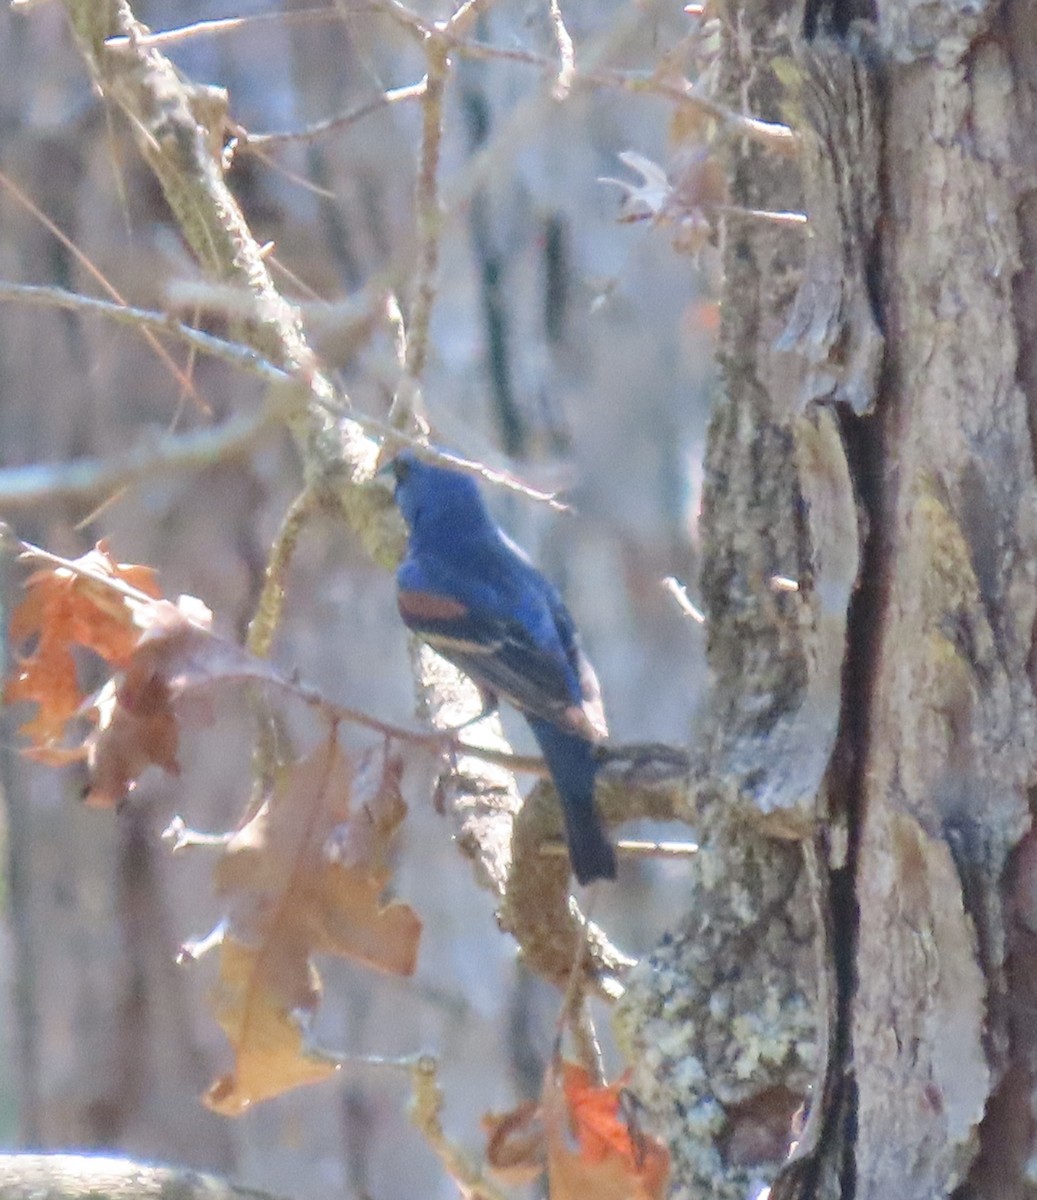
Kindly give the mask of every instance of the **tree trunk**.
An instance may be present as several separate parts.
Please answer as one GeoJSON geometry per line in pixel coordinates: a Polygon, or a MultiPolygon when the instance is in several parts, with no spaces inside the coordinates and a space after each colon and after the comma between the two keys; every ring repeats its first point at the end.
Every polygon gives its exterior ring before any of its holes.
{"type": "Polygon", "coordinates": [[[624,1012],[640,1055],[639,1088],[678,1146],[676,1194],[743,1197],[767,1181],[774,1197],[1025,1197],[1037,1195],[1033,1160],[1035,863],[1029,804],[1037,729],[1031,672],[1037,563],[1037,500],[1031,406],[1037,394],[1034,167],[1037,163],[1037,6],[1031,0],[965,5],[888,0],[879,6],[815,3],[787,12],[756,2],[726,8],[722,79],[728,103],[772,120],[788,117],[801,135],[798,163],[743,144],[729,158],[734,203],[754,208],[789,208],[802,191],[809,236],[757,225],[728,228],[722,359],[726,387],[711,426],[704,525],[713,694],[696,741],[700,754],[691,799],[703,841],[688,920],[640,971],[624,1012]]]}

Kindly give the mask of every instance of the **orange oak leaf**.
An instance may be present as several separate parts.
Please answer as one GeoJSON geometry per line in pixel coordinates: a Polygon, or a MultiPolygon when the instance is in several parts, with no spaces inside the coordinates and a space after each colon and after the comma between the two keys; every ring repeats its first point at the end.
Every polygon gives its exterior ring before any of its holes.
{"type": "Polygon", "coordinates": [[[639,1130],[625,1112],[622,1100],[626,1080],[624,1076],[610,1085],[596,1085],[584,1067],[556,1058],[547,1072],[542,1102],[547,1144],[551,1200],[573,1200],[592,1195],[598,1200],[659,1200],[664,1195],[669,1169],[669,1155],[662,1143],[639,1130]]]}
{"type": "Polygon", "coordinates": [[[249,822],[231,838],[214,874],[217,891],[228,905],[221,951],[222,966],[216,1013],[234,1051],[234,1068],[207,1094],[206,1103],[224,1113],[240,1113],[252,1104],[301,1083],[322,1079],[331,1060],[306,1047],[305,1029],[319,1001],[320,984],[311,956],[330,952],[401,976],[413,973],[422,922],[404,902],[380,902],[388,877],[387,844],[406,812],[398,787],[400,765],[391,761],[375,773],[357,772],[332,736],[308,757],[280,769],[272,791],[249,822]]]}
{"type": "Polygon", "coordinates": [[[662,1200],[669,1172],[669,1155],[662,1143],[641,1131],[623,1106],[626,1076],[609,1085],[596,1085],[585,1068],[556,1056],[547,1072],[540,1104],[527,1101],[508,1113],[485,1116],[482,1123],[487,1135],[486,1165],[501,1181],[511,1184],[531,1183],[547,1167],[551,1200],[662,1200]]]}
{"type": "Polygon", "coordinates": [[[137,593],[142,601],[160,596],[151,568],[115,562],[104,542],[67,566],[49,566],[33,573],[25,583],[25,595],[12,614],[9,627],[10,641],[17,647],[35,638],[33,652],[20,657],[4,691],[5,702],[31,701],[37,705],[37,713],[20,729],[44,759],[57,745],[69,720],[77,714],[84,700],[72,646],[80,646],[92,651],[114,667],[126,664],[141,633],[135,625],[132,598],[105,583],[115,579],[137,593]]]}

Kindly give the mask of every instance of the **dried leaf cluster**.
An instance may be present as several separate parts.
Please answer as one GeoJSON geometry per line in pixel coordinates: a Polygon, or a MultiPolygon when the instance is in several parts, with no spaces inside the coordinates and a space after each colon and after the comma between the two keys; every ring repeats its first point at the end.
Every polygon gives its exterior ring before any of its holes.
{"type": "MultiPolygon", "coordinates": [[[[421,929],[419,917],[404,903],[380,904],[388,878],[389,844],[406,811],[398,789],[400,763],[383,754],[377,773],[362,772],[338,745],[336,723],[330,720],[327,736],[309,756],[283,765],[254,813],[226,839],[215,872],[215,888],[225,910],[216,935],[203,948],[219,947],[220,964],[214,1011],[234,1050],[234,1070],[213,1085],[205,1101],[220,1112],[235,1113],[302,1083],[318,1081],[337,1069],[336,1059],[308,1045],[307,1030],[320,999],[320,981],[312,958],[319,953],[335,954],[400,976],[413,973],[421,929]],[[357,779],[374,777],[372,794],[356,796],[357,779]]],[[[56,560],[31,575],[10,623],[12,642],[32,647],[19,659],[4,694],[7,702],[32,701],[37,711],[21,728],[30,756],[54,766],[85,759],[88,772],[87,802],[100,807],[118,806],[150,764],[177,775],[181,730],[210,720],[216,689],[250,680],[293,687],[273,666],[212,633],[212,614],[196,598],[162,599],[151,569],[117,562],[103,543],[73,563],[56,560]],[[96,692],[87,695],[80,679],[90,664],[77,661],[77,650],[90,652],[114,673],[96,692]],[[83,741],[66,745],[67,732],[80,721],[92,727],[83,741]]],[[[176,846],[218,842],[181,829],[176,846]]]]}
{"type": "MultiPolygon", "coordinates": [[[[169,830],[173,848],[219,845],[213,884],[223,912],[212,935],[183,949],[185,960],[218,949],[218,980],[213,990],[212,1009],[233,1051],[233,1065],[207,1090],[205,1104],[223,1115],[237,1115],[294,1087],[327,1079],[342,1066],[340,1058],[315,1044],[310,1033],[322,993],[314,956],[327,953],[403,977],[414,973],[422,925],[419,916],[403,901],[381,902],[390,876],[391,841],[407,813],[399,788],[402,760],[382,747],[354,760],[338,744],[338,718],[328,709],[326,734],[309,754],[279,767],[268,790],[246,813],[239,828],[225,835],[197,834],[178,820],[169,830]]],[[[87,802],[108,809],[120,804],[151,765],[177,775],[181,731],[211,721],[218,688],[257,681],[298,694],[298,686],[270,664],[212,633],[212,613],[196,598],[162,599],[151,568],[118,562],[104,543],[70,562],[31,549],[28,556],[46,563],[29,577],[10,624],[12,643],[23,648],[3,694],[7,702],[32,702],[36,710],[21,726],[28,756],[52,766],[84,761],[88,772],[87,802]],[[82,678],[100,662],[111,675],[98,689],[88,693],[82,678]],[[89,727],[85,739],[70,739],[79,724],[89,727]]],[[[487,1170],[509,1183],[529,1181],[546,1172],[554,1200],[594,1195],[610,1200],[651,1200],[662,1195],[669,1167],[666,1149],[636,1128],[622,1081],[602,1086],[587,1068],[555,1056],[538,1103],[527,1102],[509,1114],[487,1117],[487,1170]]]]}

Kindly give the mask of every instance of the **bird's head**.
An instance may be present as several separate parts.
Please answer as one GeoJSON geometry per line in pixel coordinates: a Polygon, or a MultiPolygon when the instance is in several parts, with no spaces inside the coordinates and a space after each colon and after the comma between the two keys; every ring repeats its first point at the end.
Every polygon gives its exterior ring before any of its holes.
{"type": "Polygon", "coordinates": [[[392,461],[391,466],[396,480],[395,500],[413,536],[436,529],[466,528],[490,522],[478,485],[471,476],[423,461],[412,450],[403,450],[392,461]]]}

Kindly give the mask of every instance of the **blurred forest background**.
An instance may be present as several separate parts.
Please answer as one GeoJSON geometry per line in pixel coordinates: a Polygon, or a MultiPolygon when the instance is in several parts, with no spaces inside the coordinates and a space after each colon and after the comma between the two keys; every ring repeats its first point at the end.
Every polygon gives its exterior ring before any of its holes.
{"type": "MultiPolygon", "coordinates": [[[[630,150],[665,166],[682,152],[672,104],[661,96],[586,85],[555,101],[553,75],[524,61],[461,59],[447,86],[441,181],[447,209],[424,395],[438,441],[543,488],[564,490],[576,513],[563,515],[503,491],[492,498],[503,522],[563,589],[601,677],[614,739],[684,743],[704,673],[702,636],[659,584],[665,575],[694,579],[696,507],[711,378],[709,272],[649,221],[620,222],[622,192],[601,177],[638,178],[617,157],[630,150]],[[469,167],[478,152],[492,153],[492,168],[473,189],[469,167]]],[[[177,945],[208,930],[215,916],[204,853],[171,858],[158,836],[175,812],[200,829],[232,827],[249,792],[250,721],[232,711],[186,749],[179,781],[151,772],[117,818],[80,807],[81,776],[35,766],[17,754],[16,721],[5,717],[1,761],[6,869],[0,960],[0,1143],[5,1147],[97,1147],[214,1170],[287,1196],[372,1194],[382,1200],[456,1194],[405,1115],[406,1079],[363,1067],[229,1121],[206,1111],[197,1098],[226,1063],[226,1044],[205,1006],[210,967],[176,968],[177,945]]],[[[411,778],[394,890],[419,910],[427,927],[414,980],[384,979],[342,962],[322,963],[326,990],[317,1039],[342,1053],[396,1055],[426,1048],[442,1056],[449,1133],[477,1152],[480,1114],[537,1093],[557,1019],[558,993],[524,973],[429,798],[430,769],[411,778]]],[[[380,326],[359,350],[345,328],[367,300],[364,290],[411,245],[421,106],[404,100],[313,140],[293,139],[238,153],[229,180],[257,237],[274,242],[279,284],[304,307],[308,333],[361,412],[385,416],[396,375],[388,329],[380,326]]],[[[130,304],[167,309],[198,273],[120,118],[93,91],[58,4],[0,10],[0,171],[44,211],[130,304]]],[[[156,566],[165,593],[201,596],[223,632],[240,638],[252,613],[271,540],[302,482],[296,453],[284,434],[215,467],[135,484],[91,520],[90,504],[57,501],[3,514],[21,537],[73,558],[104,535],[118,558],[156,566]]],[[[424,62],[412,39],[374,5],[342,3],[329,19],[290,3],[140,2],[134,10],[154,31],[219,17],[296,13],[164,47],[188,78],[228,88],[231,118],[253,134],[302,129],[421,79],[424,62]]],[[[109,455],[157,431],[208,421],[138,334],[98,319],[7,303],[0,307],[0,466],[109,455]]],[[[335,700],[399,723],[411,721],[415,702],[405,634],[396,617],[392,581],[337,523],[320,519],[307,526],[296,557],[274,657],[335,700]]],[[[649,72],[684,45],[694,23],[679,4],[568,0],[563,13],[581,63],[649,72]]],[[[0,190],[0,278],[100,294],[97,281],[5,184],[0,190]]],[[[623,948],[637,955],[664,930],[687,866],[628,860],[595,914],[623,948]]],[[[500,0],[478,24],[479,41],[557,59],[547,0],[500,0]]],[[[257,381],[213,359],[197,360],[192,380],[217,420],[256,404],[257,381]]],[[[4,578],[8,606],[20,576],[9,563],[4,578]]],[[[424,16],[449,15],[421,0],[424,16]]]]}

